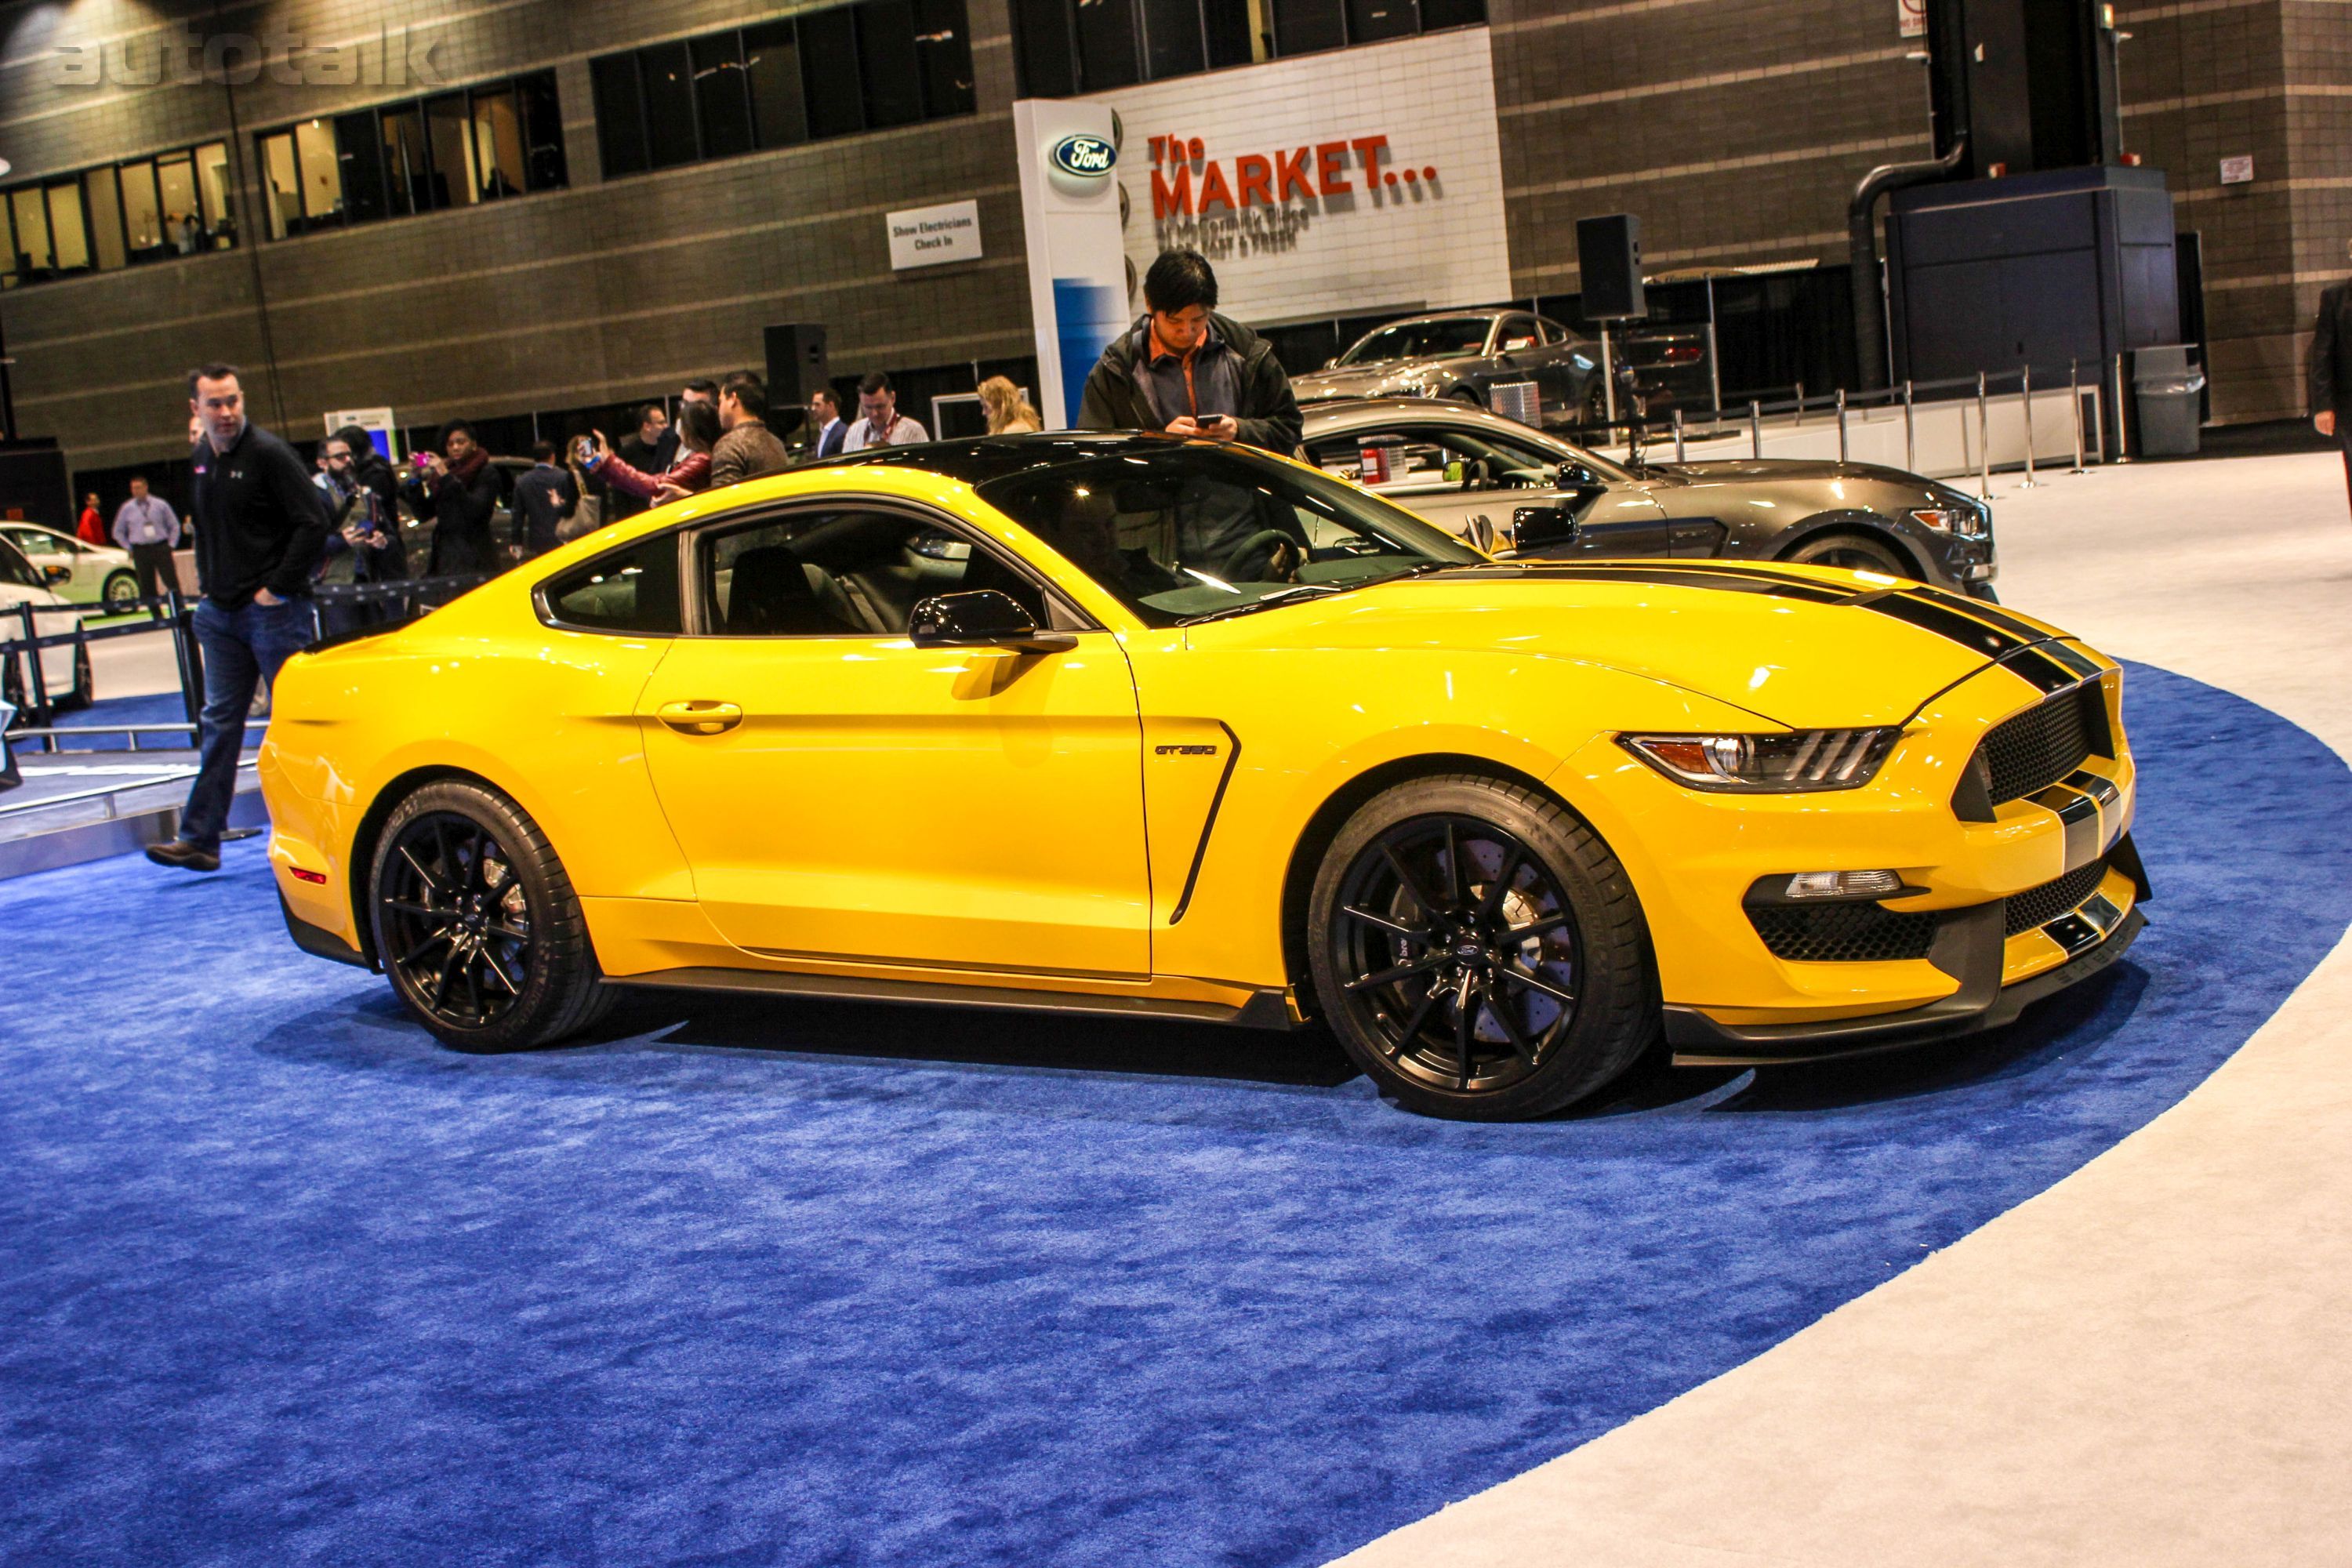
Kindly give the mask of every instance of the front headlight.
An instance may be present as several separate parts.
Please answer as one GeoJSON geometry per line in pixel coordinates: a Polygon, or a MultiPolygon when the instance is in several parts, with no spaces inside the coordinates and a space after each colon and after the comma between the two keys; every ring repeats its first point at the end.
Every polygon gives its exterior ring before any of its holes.
{"type": "Polygon", "coordinates": [[[1912,521],[1937,531],[1949,533],[1961,538],[1977,539],[1988,537],[1990,533],[1989,509],[1960,498],[1950,498],[1938,506],[1909,510],[1907,515],[1912,521]]]}
{"type": "Polygon", "coordinates": [[[1631,734],[1620,736],[1621,743],[1658,771],[1688,787],[1717,792],[1790,793],[1853,789],[1870,783],[1903,731],[1897,728],[1812,731],[1777,734],[1631,734]]]}

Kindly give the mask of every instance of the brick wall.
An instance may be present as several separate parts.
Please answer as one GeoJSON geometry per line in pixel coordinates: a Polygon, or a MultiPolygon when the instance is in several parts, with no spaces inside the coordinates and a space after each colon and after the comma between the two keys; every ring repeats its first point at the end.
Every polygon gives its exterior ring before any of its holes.
{"type": "Polygon", "coordinates": [[[391,404],[405,424],[615,401],[761,361],[761,327],[794,319],[825,321],[836,374],[1020,355],[1031,350],[1019,201],[1010,169],[1011,49],[1004,0],[969,0],[978,115],[601,183],[586,63],[590,55],[782,14],[733,0],[693,0],[656,7],[596,0],[498,0],[451,9],[398,1],[299,0],[225,13],[208,32],[290,33],[333,43],[405,26],[414,40],[438,40],[435,63],[452,84],[550,68],[557,70],[571,188],[278,241],[262,240],[253,131],[400,97],[403,88],[253,83],[230,95],[218,86],[123,88],[58,86],[47,51],[56,41],[133,38],[138,59],[152,50],[156,14],[116,0],[0,11],[0,149],[20,178],[212,139],[230,139],[240,161],[239,249],[16,289],[2,300],[22,431],[61,438],[76,468],[112,466],[184,453],[186,405],[177,380],[190,362],[217,356],[252,368],[247,385],[262,418],[310,438],[326,409],[391,404]],[[978,198],[987,254],[981,261],[898,274],[889,270],[883,212],[965,197],[978,198]]]}

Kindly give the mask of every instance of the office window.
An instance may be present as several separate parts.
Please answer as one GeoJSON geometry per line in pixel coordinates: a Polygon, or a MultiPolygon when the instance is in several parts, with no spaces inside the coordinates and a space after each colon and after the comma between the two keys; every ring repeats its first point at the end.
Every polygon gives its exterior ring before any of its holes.
{"type": "Polygon", "coordinates": [[[751,101],[756,146],[764,149],[797,144],[808,139],[797,34],[792,21],[782,20],[747,29],[742,34],[744,69],[751,101]]]}
{"type": "Polygon", "coordinates": [[[857,133],[866,128],[862,87],[857,68],[856,32],[852,9],[845,7],[810,13],[799,18],[805,103],[812,139],[857,133]]]}
{"type": "Polygon", "coordinates": [[[881,129],[919,122],[923,117],[922,91],[918,71],[911,0],[870,0],[855,8],[859,62],[868,127],[881,129]]]}
{"type": "Polygon", "coordinates": [[[339,168],[344,217],[352,224],[376,221],[388,214],[383,170],[383,144],[377,115],[371,110],[338,116],[332,123],[335,159],[339,168]]]}
{"type": "MultiPolygon", "coordinates": [[[[276,240],[303,230],[300,210],[300,188],[294,138],[290,131],[262,138],[259,146],[265,210],[269,237],[276,240]]],[[[176,241],[182,218],[177,211],[167,214],[167,234],[176,241]]]]}
{"type": "Polygon", "coordinates": [[[92,265],[84,217],[81,187],[78,182],[69,180],[50,184],[47,192],[48,221],[56,269],[61,272],[86,270],[92,265]]]}
{"type": "Polygon", "coordinates": [[[387,210],[391,216],[406,216],[432,209],[429,155],[425,144],[421,110],[414,106],[383,110],[379,117],[387,210]]]}
{"type": "Polygon", "coordinates": [[[436,209],[471,205],[477,200],[471,119],[465,92],[452,92],[427,99],[424,104],[426,142],[432,168],[431,193],[436,209]]]}
{"type": "Polygon", "coordinates": [[[698,38],[598,58],[590,62],[604,172],[606,178],[974,112],[974,90],[964,0],[866,0],[698,38]]]}
{"type": "Polygon", "coordinates": [[[637,51],[652,167],[658,169],[692,163],[699,157],[688,47],[683,41],[656,46],[637,51]]]}
{"type": "Polygon", "coordinates": [[[1077,0],[1076,26],[1084,90],[1096,92],[1131,85],[1141,79],[1136,33],[1136,17],[1131,0],[1077,0]]]}
{"type": "Polygon", "coordinates": [[[199,172],[209,160],[225,160],[226,144],[210,142],[200,148],[120,161],[0,191],[0,280],[10,286],[93,271],[108,271],[235,243],[234,226],[224,210],[215,217],[205,209],[199,193],[199,172]]]}
{"type": "Polygon", "coordinates": [[[569,182],[562,137],[561,110],[553,72],[543,72],[517,79],[515,86],[521,131],[526,188],[532,193],[563,188],[569,182]]]}
{"type": "Polygon", "coordinates": [[[301,195],[301,216],[306,230],[340,226],[343,219],[343,209],[341,164],[332,129],[321,119],[298,124],[293,133],[301,195]]]}
{"type": "Polygon", "coordinates": [[[1201,0],[1140,0],[1145,47],[1145,75],[1152,79],[1196,73],[1205,68],[1206,59],[1201,0]]]}
{"type": "Polygon", "coordinates": [[[102,270],[119,269],[128,264],[116,170],[110,166],[87,173],[83,177],[83,199],[96,266],[102,270]]]}
{"type": "Polygon", "coordinates": [[[626,54],[600,58],[591,62],[591,79],[603,172],[607,179],[645,171],[650,164],[635,55],[626,54]]]}
{"type": "Polygon", "coordinates": [[[751,110],[743,68],[743,41],[740,33],[731,31],[692,41],[689,49],[693,73],[693,96],[700,140],[700,155],[705,158],[728,157],[750,152],[754,148],[751,110]]]}
{"type": "Polygon", "coordinates": [[[1380,41],[1486,22],[1486,0],[1013,0],[1017,90],[1026,96],[1057,97],[1116,89],[1140,79],[1160,79],[1223,68],[1380,41]]]}
{"type": "MultiPolygon", "coordinates": [[[[235,220],[228,195],[229,184],[227,144],[215,142],[195,148],[193,159],[201,201],[204,248],[219,249],[231,248],[235,243],[235,220]]],[[[200,209],[192,204],[192,213],[200,209]]]]}
{"type": "Polygon", "coordinates": [[[970,42],[967,33],[964,0],[912,0],[913,21],[926,118],[938,119],[975,112],[976,106],[970,42]]]}

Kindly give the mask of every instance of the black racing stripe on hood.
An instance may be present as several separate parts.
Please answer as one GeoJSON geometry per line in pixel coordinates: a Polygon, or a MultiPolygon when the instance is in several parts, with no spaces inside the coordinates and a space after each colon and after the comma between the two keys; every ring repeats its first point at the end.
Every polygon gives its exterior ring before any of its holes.
{"type": "MultiPolygon", "coordinates": [[[[1843,603],[1851,595],[1814,584],[1759,574],[1748,575],[1689,571],[1680,568],[1557,565],[1524,566],[1507,563],[1501,564],[1520,580],[1639,584],[1761,594],[1832,605],[1843,603]]],[[[1423,581],[1487,580],[1495,567],[1475,566],[1432,574],[1423,581]]]]}
{"type": "MultiPolygon", "coordinates": [[[[2076,671],[2066,662],[2053,656],[2061,645],[2044,642],[2003,657],[2000,661],[2002,667],[2047,695],[2082,684],[2086,678],[2085,673],[2076,671]]],[[[2096,675],[2095,667],[2090,667],[2088,674],[2096,675]]]]}
{"type": "Polygon", "coordinates": [[[1967,647],[1989,658],[1997,658],[2028,646],[2027,641],[1992,626],[1905,593],[1872,596],[1866,607],[1874,612],[1898,619],[1967,647]]]}
{"type": "Polygon", "coordinates": [[[2048,634],[1991,605],[1933,586],[1920,585],[1908,590],[1913,595],[1994,626],[2026,642],[2038,642],[2045,639],[2048,634]]]}

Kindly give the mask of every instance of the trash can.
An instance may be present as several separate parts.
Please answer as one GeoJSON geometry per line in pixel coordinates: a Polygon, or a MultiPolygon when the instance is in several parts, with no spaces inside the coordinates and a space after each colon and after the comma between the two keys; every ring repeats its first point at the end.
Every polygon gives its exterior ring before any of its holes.
{"type": "Polygon", "coordinates": [[[2137,448],[2138,455],[2150,458],[2195,455],[2199,451],[2201,396],[2206,382],[2204,373],[2190,363],[2188,345],[2143,347],[2133,355],[2137,448]]]}

